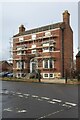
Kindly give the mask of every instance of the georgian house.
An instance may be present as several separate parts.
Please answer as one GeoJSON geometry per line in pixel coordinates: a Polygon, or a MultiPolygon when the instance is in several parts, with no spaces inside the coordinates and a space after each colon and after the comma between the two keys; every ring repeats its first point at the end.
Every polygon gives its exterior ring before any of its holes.
{"type": "Polygon", "coordinates": [[[63,14],[63,21],[61,22],[56,23],[43,26],[36,28],[35,28],[28,30],[25,29],[24,25],[21,25],[19,28],[19,33],[13,36],[13,68],[14,76],[18,77],[22,77],[27,75],[30,73],[37,72],[35,71],[40,70],[42,77],[42,78],[46,78],[50,79],[58,77],[59,78],[64,78],[67,71],[67,75],[71,74],[70,73],[73,62],[73,32],[70,25],[70,15],[66,9],[63,14]]]}

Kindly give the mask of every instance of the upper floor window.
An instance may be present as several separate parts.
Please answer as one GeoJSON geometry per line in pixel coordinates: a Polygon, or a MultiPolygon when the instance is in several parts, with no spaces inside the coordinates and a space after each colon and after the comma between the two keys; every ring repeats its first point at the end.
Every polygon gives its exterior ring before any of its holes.
{"type": "Polygon", "coordinates": [[[33,43],[32,48],[36,48],[36,45],[34,44],[33,43]]]}
{"type": "Polygon", "coordinates": [[[21,37],[19,38],[19,42],[21,42],[25,39],[22,37],[21,37]]]}
{"type": "Polygon", "coordinates": [[[43,47],[49,46],[49,42],[45,42],[44,44],[43,42],[43,47]]]}
{"type": "Polygon", "coordinates": [[[33,34],[32,36],[32,40],[35,40],[36,38],[36,34],[33,34]]]}
{"type": "Polygon", "coordinates": [[[43,52],[51,52],[55,49],[52,47],[45,47],[44,49],[43,47],[43,52]]]}
{"type": "Polygon", "coordinates": [[[45,35],[46,37],[51,36],[51,32],[50,31],[46,31],[48,32],[45,32],[45,35]]]}
{"type": "Polygon", "coordinates": [[[25,51],[19,50],[21,51],[17,51],[17,55],[25,55],[25,51]]]}
{"type": "Polygon", "coordinates": [[[32,54],[36,54],[36,49],[33,49],[32,52],[32,54]]]}

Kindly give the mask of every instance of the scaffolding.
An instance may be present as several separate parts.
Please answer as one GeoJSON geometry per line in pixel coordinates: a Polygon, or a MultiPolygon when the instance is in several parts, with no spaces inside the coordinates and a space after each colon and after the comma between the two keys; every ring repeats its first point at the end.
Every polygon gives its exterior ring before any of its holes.
{"type": "Polygon", "coordinates": [[[11,37],[9,41],[10,45],[10,51],[9,49],[10,55],[9,62],[12,63],[13,63],[13,39],[11,37]]]}

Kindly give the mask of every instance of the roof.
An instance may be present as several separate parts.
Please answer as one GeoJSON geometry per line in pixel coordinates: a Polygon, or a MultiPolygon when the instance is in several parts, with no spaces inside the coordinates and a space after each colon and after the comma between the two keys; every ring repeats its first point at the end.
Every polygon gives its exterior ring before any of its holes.
{"type": "Polygon", "coordinates": [[[57,28],[61,28],[59,27],[65,22],[61,22],[53,24],[52,24],[40,27],[29,30],[25,31],[21,33],[19,33],[13,36],[13,37],[17,37],[23,35],[33,34],[34,33],[48,30],[57,28]]]}
{"type": "Polygon", "coordinates": [[[2,60],[4,61],[0,61],[0,65],[3,65],[1,64],[6,63],[10,66],[12,66],[12,64],[7,62],[6,60],[2,60]]]}
{"type": "Polygon", "coordinates": [[[77,55],[76,56],[76,57],[80,57],[80,50],[77,55]]]}

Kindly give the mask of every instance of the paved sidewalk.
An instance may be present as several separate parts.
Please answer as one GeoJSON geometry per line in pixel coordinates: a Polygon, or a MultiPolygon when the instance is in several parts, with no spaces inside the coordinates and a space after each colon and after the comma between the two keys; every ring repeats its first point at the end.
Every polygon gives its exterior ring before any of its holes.
{"type": "Polygon", "coordinates": [[[65,85],[65,79],[47,79],[49,80],[45,79],[41,79],[41,82],[46,83],[64,83],[65,85]]]}

